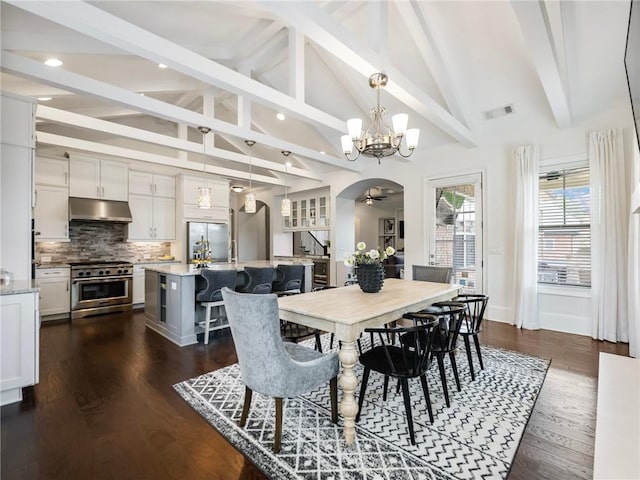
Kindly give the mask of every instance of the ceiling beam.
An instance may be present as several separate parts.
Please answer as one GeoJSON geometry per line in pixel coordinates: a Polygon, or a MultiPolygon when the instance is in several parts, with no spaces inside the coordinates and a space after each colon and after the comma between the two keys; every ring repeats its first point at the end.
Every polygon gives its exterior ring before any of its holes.
{"type": "Polygon", "coordinates": [[[551,32],[552,27],[549,23],[546,4],[542,2],[528,2],[512,0],[511,5],[517,18],[535,68],[558,126],[563,129],[571,126],[572,122],[568,94],[563,84],[562,74],[556,59],[556,46],[551,32]]]}
{"type": "MultiPolygon", "coordinates": [[[[326,13],[309,2],[275,2],[263,3],[268,6],[274,14],[289,26],[295,26],[305,32],[306,36],[367,78],[381,69],[382,60],[378,54],[366,46],[354,35],[338,24],[326,13]]],[[[435,100],[395,68],[389,65],[385,70],[390,79],[384,90],[411,108],[463,145],[471,147],[476,146],[476,141],[469,129],[438,104],[435,100]]]]}
{"type": "Polygon", "coordinates": [[[262,144],[281,150],[288,150],[298,155],[323,163],[329,164],[342,169],[353,171],[360,171],[361,167],[350,164],[339,158],[321,154],[314,150],[216,119],[185,109],[102,82],[60,69],[53,69],[41,63],[6,51],[2,51],[2,62],[0,66],[3,71],[29,78],[69,91],[99,98],[109,102],[132,108],[142,113],[179,123],[184,123],[193,127],[207,126],[217,133],[224,133],[245,139],[251,138],[262,144]]]}
{"type": "MultiPolygon", "coordinates": [[[[202,144],[185,140],[103,120],[93,118],[41,105],[37,105],[36,118],[54,123],[89,129],[100,132],[183,151],[202,154],[202,144]]],[[[249,161],[246,155],[237,153],[207,145],[207,155],[220,159],[248,165],[249,161]]],[[[259,167],[278,172],[286,172],[283,164],[263,159],[252,157],[252,164],[259,167]]],[[[292,167],[287,170],[290,175],[321,181],[321,178],[304,169],[292,167]]]]}
{"type": "MultiPolygon", "coordinates": [[[[196,171],[202,173],[203,165],[199,162],[195,162],[131,149],[73,138],[45,132],[37,131],[36,136],[37,142],[41,144],[50,145],[112,156],[172,167],[196,171]]],[[[205,172],[229,178],[249,180],[249,173],[218,166],[205,165],[205,172]]],[[[272,185],[279,185],[284,186],[284,181],[279,178],[253,174],[251,176],[252,181],[272,185]]]]}
{"type": "Polygon", "coordinates": [[[452,70],[443,46],[434,28],[432,15],[427,11],[429,7],[426,2],[413,2],[397,2],[393,4],[398,11],[425,65],[431,74],[453,116],[466,125],[469,125],[468,119],[465,113],[452,70]]]}
{"type": "Polygon", "coordinates": [[[39,16],[157,63],[163,63],[174,70],[191,77],[236,93],[250,95],[253,100],[278,110],[285,109],[293,116],[303,121],[321,123],[339,132],[344,132],[344,121],[272,88],[266,86],[250,78],[194,52],[134,25],[83,1],[72,1],[62,2],[6,0],[6,2],[39,16]]]}

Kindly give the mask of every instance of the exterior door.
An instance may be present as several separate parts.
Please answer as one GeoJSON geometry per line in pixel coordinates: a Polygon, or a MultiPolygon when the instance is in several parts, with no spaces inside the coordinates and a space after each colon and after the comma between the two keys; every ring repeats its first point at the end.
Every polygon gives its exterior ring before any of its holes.
{"type": "Polygon", "coordinates": [[[429,258],[429,265],[453,267],[452,283],[463,285],[462,291],[468,293],[482,293],[483,268],[482,215],[482,173],[428,181],[428,196],[429,258]]]}

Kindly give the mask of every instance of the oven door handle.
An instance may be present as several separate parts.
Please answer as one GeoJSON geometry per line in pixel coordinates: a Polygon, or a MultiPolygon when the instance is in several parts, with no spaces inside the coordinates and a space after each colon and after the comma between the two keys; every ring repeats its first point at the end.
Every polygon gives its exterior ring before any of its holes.
{"type": "Polygon", "coordinates": [[[118,276],[116,277],[105,277],[107,278],[99,277],[90,277],[74,279],[72,284],[96,283],[105,283],[117,281],[127,280],[133,278],[133,276],[118,276]]]}

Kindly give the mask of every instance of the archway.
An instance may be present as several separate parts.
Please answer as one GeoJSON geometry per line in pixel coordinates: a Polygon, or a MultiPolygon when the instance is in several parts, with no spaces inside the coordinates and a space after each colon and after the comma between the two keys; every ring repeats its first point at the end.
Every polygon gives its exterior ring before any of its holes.
{"type": "Polygon", "coordinates": [[[342,285],[347,278],[348,268],[343,265],[341,261],[346,254],[352,253],[357,242],[363,241],[367,244],[367,248],[383,247],[391,245],[402,253],[404,248],[404,187],[400,184],[387,179],[377,178],[371,178],[358,181],[346,187],[336,195],[336,214],[334,224],[336,267],[335,276],[332,280],[335,285],[342,285]],[[370,202],[366,202],[367,194],[374,198],[370,202]]]}

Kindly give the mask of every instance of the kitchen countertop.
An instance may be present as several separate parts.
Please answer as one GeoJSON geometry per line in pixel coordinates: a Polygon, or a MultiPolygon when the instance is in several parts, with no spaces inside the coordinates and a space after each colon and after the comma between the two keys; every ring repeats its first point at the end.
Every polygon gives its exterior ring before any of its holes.
{"type": "Polygon", "coordinates": [[[68,268],[71,266],[67,263],[43,263],[41,264],[36,264],[36,268],[39,269],[44,269],[63,268],[68,268]]]}
{"type": "MultiPolygon", "coordinates": [[[[234,270],[243,271],[245,266],[256,267],[266,267],[271,266],[275,267],[279,264],[286,264],[312,266],[313,262],[309,260],[292,261],[280,260],[262,261],[238,262],[237,266],[233,263],[214,263],[207,268],[210,270],[234,270]]],[[[172,275],[183,276],[193,276],[200,275],[201,269],[189,264],[175,264],[171,265],[154,266],[147,269],[148,270],[172,275]]]]}
{"type": "Polygon", "coordinates": [[[38,292],[40,288],[34,286],[34,280],[17,280],[19,281],[14,281],[10,284],[5,286],[0,286],[0,295],[9,295],[29,293],[38,292]]]}

